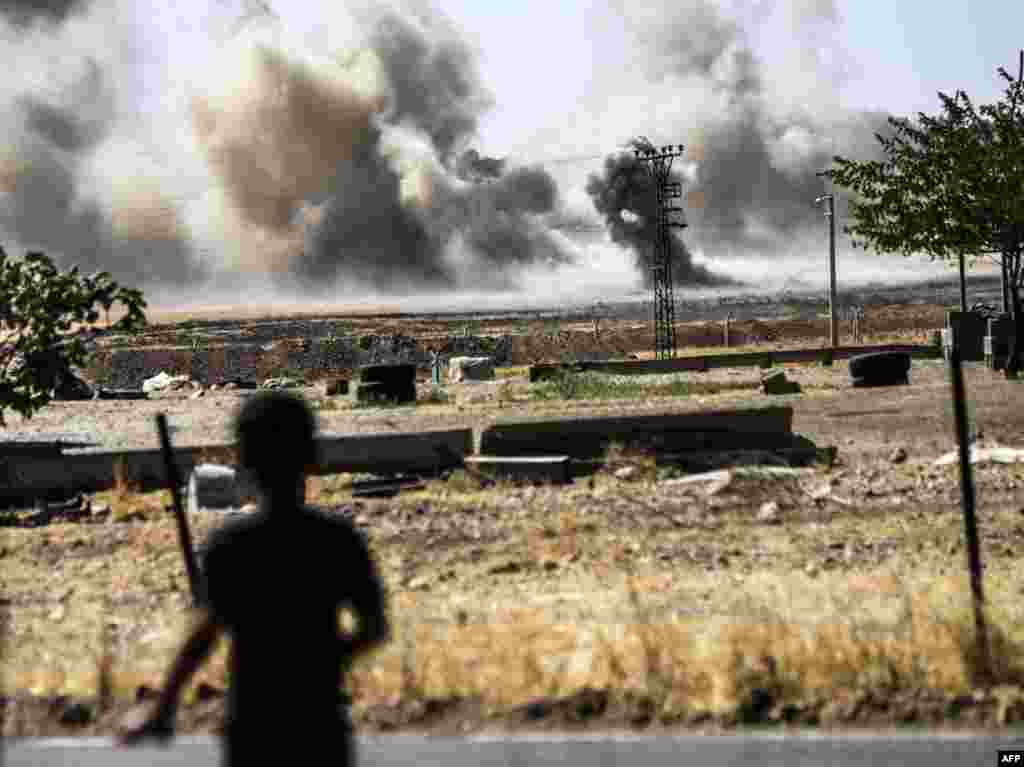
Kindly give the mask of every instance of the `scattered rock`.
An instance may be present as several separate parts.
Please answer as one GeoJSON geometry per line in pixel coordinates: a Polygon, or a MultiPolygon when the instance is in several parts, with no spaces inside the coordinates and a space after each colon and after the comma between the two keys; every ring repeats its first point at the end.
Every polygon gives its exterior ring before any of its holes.
{"type": "Polygon", "coordinates": [[[349,392],[349,379],[337,378],[333,379],[328,379],[325,383],[325,396],[330,396],[347,395],[349,392]]]}
{"type": "Polygon", "coordinates": [[[144,684],[137,687],[135,693],[135,697],[136,703],[143,703],[150,700],[154,700],[158,698],[160,694],[157,690],[147,685],[144,684]]]}
{"type": "Polygon", "coordinates": [[[511,560],[504,563],[498,564],[493,566],[488,569],[487,573],[492,575],[509,574],[517,573],[523,571],[523,564],[515,560],[511,560]]]}
{"type": "Polygon", "coordinates": [[[221,698],[224,694],[223,690],[206,682],[202,682],[197,686],[195,695],[198,702],[204,702],[210,700],[221,698]]]}
{"type": "Polygon", "coordinates": [[[780,509],[778,503],[774,501],[763,503],[756,517],[757,521],[766,524],[778,524],[782,522],[781,518],[780,509]]]}
{"type": "Polygon", "coordinates": [[[55,622],[61,622],[64,618],[66,614],[66,609],[63,604],[58,604],[48,615],[48,620],[55,622]]]}
{"type": "Polygon", "coordinates": [[[888,459],[890,463],[897,464],[905,462],[908,456],[906,450],[900,446],[896,446],[890,454],[888,459]]]}
{"type": "Polygon", "coordinates": [[[408,581],[407,588],[412,591],[430,591],[431,585],[427,577],[420,575],[422,576],[417,576],[408,581]]]}
{"type": "Polygon", "coordinates": [[[266,380],[262,383],[260,388],[267,389],[274,389],[295,388],[301,385],[300,381],[287,377],[279,377],[277,378],[271,378],[266,380]]]}
{"type": "Polygon", "coordinates": [[[816,564],[812,562],[808,562],[804,569],[805,574],[809,577],[814,578],[819,574],[819,569],[816,564]]]}
{"type": "Polygon", "coordinates": [[[778,369],[762,375],[761,380],[762,389],[765,394],[774,395],[783,395],[801,393],[801,388],[798,383],[787,379],[784,370],[778,369]]]}
{"type": "Polygon", "coordinates": [[[64,705],[59,718],[59,722],[64,725],[71,726],[83,726],[89,724],[93,719],[93,710],[87,705],[80,702],[71,702],[64,705]]]}
{"type": "Polygon", "coordinates": [[[206,394],[206,390],[200,388],[190,395],[190,400],[196,400],[205,396],[206,394]]]}
{"type": "Polygon", "coordinates": [[[640,471],[638,467],[634,466],[627,466],[617,469],[614,473],[614,475],[617,479],[627,481],[636,479],[639,475],[640,471]]]}

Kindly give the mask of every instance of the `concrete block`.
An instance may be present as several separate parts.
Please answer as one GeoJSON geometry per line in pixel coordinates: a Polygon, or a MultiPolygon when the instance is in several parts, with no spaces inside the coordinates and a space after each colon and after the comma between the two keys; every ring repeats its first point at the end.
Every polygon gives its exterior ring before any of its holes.
{"type": "Polygon", "coordinates": [[[947,359],[952,348],[954,331],[959,342],[960,356],[963,361],[979,361],[984,359],[983,339],[986,329],[986,320],[981,314],[974,312],[964,312],[957,310],[947,311],[946,331],[943,336],[947,359]]]}
{"type": "Polygon", "coordinates": [[[187,494],[187,508],[191,511],[198,511],[202,509],[215,509],[236,508],[240,507],[240,492],[235,470],[229,467],[210,464],[202,464],[195,467],[189,478],[187,494]]]}
{"type": "Polygon", "coordinates": [[[854,387],[859,388],[863,387],[897,385],[908,383],[911,366],[911,356],[904,352],[877,352],[855,356],[851,358],[849,364],[849,372],[854,387]]]}
{"type": "Polygon", "coordinates": [[[464,463],[482,475],[498,479],[506,479],[520,481],[527,481],[565,483],[569,481],[570,457],[565,455],[559,456],[466,456],[464,463]]]}
{"type": "Polygon", "coordinates": [[[745,448],[770,448],[789,445],[793,411],[791,407],[765,406],[749,408],[649,416],[609,416],[555,419],[539,418],[500,422],[482,430],[479,453],[506,456],[533,456],[567,455],[574,459],[600,457],[611,443],[656,451],[745,448]]]}
{"type": "Polygon", "coordinates": [[[1005,369],[1015,331],[1014,323],[1011,318],[1004,316],[997,318],[989,318],[988,323],[988,333],[984,339],[984,354],[986,363],[994,370],[1005,369]]]}
{"type": "Polygon", "coordinates": [[[416,402],[416,366],[411,364],[395,364],[393,365],[368,365],[357,368],[352,383],[349,388],[349,395],[354,402],[366,402],[385,401],[398,404],[416,402]]]}
{"type": "Polygon", "coordinates": [[[449,383],[457,383],[479,381],[493,381],[495,377],[493,360],[488,357],[473,357],[463,356],[451,358],[449,362],[449,383]]]}

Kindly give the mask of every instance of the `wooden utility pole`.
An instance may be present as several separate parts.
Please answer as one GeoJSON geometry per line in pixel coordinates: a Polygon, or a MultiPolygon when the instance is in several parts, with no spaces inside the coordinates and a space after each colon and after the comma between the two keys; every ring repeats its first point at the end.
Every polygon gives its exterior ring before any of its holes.
{"type": "MultiPolygon", "coordinates": [[[[827,207],[824,215],[829,219],[829,325],[830,345],[833,349],[838,346],[837,295],[836,256],[835,213],[834,194],[830,193],[819,197],[814,201],[818,204],[825,202],[827,207]]],[[[821,176],[825,176],[826,171],[820,171],[815,174],[821,176]]]]}

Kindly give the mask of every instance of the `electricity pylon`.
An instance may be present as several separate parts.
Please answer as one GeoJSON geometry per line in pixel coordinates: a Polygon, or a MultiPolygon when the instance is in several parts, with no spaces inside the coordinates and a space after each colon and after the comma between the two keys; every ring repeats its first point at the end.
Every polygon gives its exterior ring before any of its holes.
{"type": "Polygon", "coordinates": [[[673,160],[683,154],[684,145],[668,145],[656,150],[648,145],[633,149],[637,159],[644,162],[655,183],[657,198],[657,227],[651,264],[653,296],[653,317],[655,328],[655,352],[658,359],[675,358],[674,293],[671,264],[672,254],[671,228],[686,228],[686,223],[672,219],[670,213],[682,213],[682,208],[672,206],[671,201],[682,196],[681,183],[669,180],[673,160]]]}

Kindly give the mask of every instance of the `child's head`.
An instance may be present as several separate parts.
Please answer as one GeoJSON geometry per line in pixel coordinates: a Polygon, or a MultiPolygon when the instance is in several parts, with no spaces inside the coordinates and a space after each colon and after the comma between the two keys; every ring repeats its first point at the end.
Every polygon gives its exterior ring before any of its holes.
{"type": "Polygon", "coordinates": [[[247,400],[236,415],[235,428],[240,465],[251,472],[258,485],[264,489],[294,485],[317,460],[315,416],[308,405],[301,397],[284,392],[271,391],[258,393],[247,400]]]}

